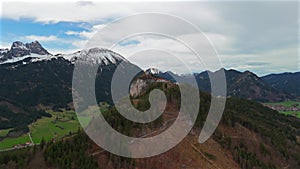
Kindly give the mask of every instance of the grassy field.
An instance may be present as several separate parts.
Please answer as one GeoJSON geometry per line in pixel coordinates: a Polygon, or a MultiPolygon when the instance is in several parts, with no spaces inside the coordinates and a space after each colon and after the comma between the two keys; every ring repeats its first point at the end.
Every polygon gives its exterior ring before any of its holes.
{"type": "Polygon", "coordinates": [[[54,139],[62,137],[71,133],[75,132],[80,128],[80,124],[78,123],[76,115],[74,111],[55,112],[51,110],[52,111],[47,111],[53,116],[50,118],[43,118],[38,120],[30,125],[29,126],[30,132],[34,143],[40,143],[43,137],[46,141],[48,141],[54,138],[54,139]]]}
{"type": "Polygon", "coordinates": [[[25,144],[26,142],[30,142],[30,138],[29,138],[28,134],[25,134],[17,138],[7,138],[1,141],[0,144],[0,150],[11,148],[15,146],[16,145],[21,144],[25,144]]]}
{"type": "Polygon", "coordinates": [[[281,102],[267,103],[265,104],[272,105],[281,105],[287,107],[291,107],[293,105],[298,104],[298,106],[296,107],[300,108],[300,102],[294,101],[284,101],[286,102],[281,102]]]}
{"type": "MultiPolygon", "coordinates": [[[[87,111],[82,115],[78,117],[75,112],[71,110],[69,111],[64,110],[61,112],[56,112],[52,110],[46,111],[52,115],[52,117],[44,117],[29,125],[29,128],[32,139],[35,144],[39,144],[43,137],[47,141],[53,139],[57,139],[76,132],[81,126],[78,120],[79,118],[83,127],[87,127],[90,121],[91,121],[92,117],[96,111],[95,111],[99,107],[93,107],[87,111]]],[[[30,142],[30,139],[27,133],[17,138],[6,138],[0,142],[0,150],[11,148],[18,144],[25,144],[26,142],[30,142]]],[[[5,130],[0,130],[0,137],[5,137],[11,129],[7,129],[5,130]]],[[[101,103],[100,108],[101,112],[107,110],[109,104],[101,103]]]]}
{"type": "MultiPolygon", "coordinates": [[[[65,136],[71,133],[77,132],[78,128],[80,128],[80,125],[77,119],[76,113],[73,111],[54,112],[53,110],[46,111],[52,115],[52,118],[44,117],[29,125],[29,129],[34,143],[38,145],[43,137],[46,141],[47,141],[65,136]]],[[[0,142],[0,150],[5,149],[11,148],[16,145],[19,144],[25,144],[26,142],[30,142],[30,138],[29,138],[28,134],[25,134],[21,136],[16,138],[6,138],[0,142]]],[[[6,129],[8,130],[2,130],[1,129],[0,134],[4,136],[8,133],[10,129],[6,129]]]]}
{"type": "MultiPolygon", "coordinates": [[[[285,107],[285,108],[289,108],[296,104],[297,104],[299,105],[295,107],[300,108],[300,102],[294,101],[286,101],[284,102],[280,102],[270,103],[266,103],[267,105],[274,106],[278,105],[279,106],[281,105],[285,107]]],[[[300,111],[280,111],[280,113],[287,115],[296,116],[294,117],[300,118],[300,111]]]]}
{"type": "Polygon", "coordinates": [[[290,115],[295,116],[298,118],[300,118],[300,111],[284,111],[280,112],[286,115],[290,115]]]}

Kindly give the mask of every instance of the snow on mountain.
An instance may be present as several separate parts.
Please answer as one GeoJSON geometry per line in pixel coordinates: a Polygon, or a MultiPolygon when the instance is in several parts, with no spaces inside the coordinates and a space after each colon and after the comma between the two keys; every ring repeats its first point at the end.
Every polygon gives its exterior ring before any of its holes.
{"type": "Polygon", "coordinates": [[[126,61],[126,59],[122,56],[119,54],[107,49],[101,48],[92,48],[87,50],[83,50],[79,53],[77,53],[71,58],[71,62],[78,61],[90,64],[98,64],[103,65],[116,64],[121,62],[122,61],[126,61]]]}
{"type": "Polygon", "coordinates": [[[0,49],[0,57],[4,56],[9,50],[10,49],[5,48],[7,49],[0,49]]]}
{"type": "Polygon", "coordinates": [[[0,64],[12,63],[16,62],[21,61],[27,58],[32,58],[31,61],[32,62],[38,61],[42,60],[49,59],[53,58],[55,56],[49,55],[42,55],[36,54],[32,53],[34,54],[27,55],[20,57],[14,57],[5,61],[1,62],[0,64]]]}
{"type": "Polygon", "coordinates": [[[146,70],[145,73],[149,75],[149,74],[154,75],[162,73],[161,71],[155,68],[150,68],[146,70]]]}
{"type": "Polygon", "coordinates": [[[12,63],[20,61],[26,59],[26,62],[23,62],[23,64],[27,64],[32,62],[36,62],[46,60],[50,60],[54,58],[58,58],[61,57],[69,61],[73,64],[77,61],[84,62],[90,64],[98,64],[103,65],[116,64],[122,61],[128,61],[124,57],[119,54],[107,49],[101,48],[95,48],[87,49],[79,51],[69,54],[61,54],[53,55],[49,53],[46,49],[44,49],[40,43],[36,41],[29,43],[24,44],[24,43],[17,41],[12,44],[11,49],[0,49],[0,64],[12,63]]]}
{"type": "Polygon", "coordinates": [[[62,57],[67,60],[71,61],[73,64],[75,60],[80,56],[81,52],[82,51],[77,51],[77,52],[66,54],[60,54],[56,55],[58,57],[62,57]]]}

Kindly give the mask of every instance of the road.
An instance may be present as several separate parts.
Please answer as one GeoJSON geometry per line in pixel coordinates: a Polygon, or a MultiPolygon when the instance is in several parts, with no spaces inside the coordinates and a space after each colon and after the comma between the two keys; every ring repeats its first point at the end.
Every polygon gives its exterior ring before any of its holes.
{"type": "Polygon", "coordinates": [[[28,135],[33,146],[34,145],[35,145],[31,136],[30,132],[28,132],[28,135]]]}

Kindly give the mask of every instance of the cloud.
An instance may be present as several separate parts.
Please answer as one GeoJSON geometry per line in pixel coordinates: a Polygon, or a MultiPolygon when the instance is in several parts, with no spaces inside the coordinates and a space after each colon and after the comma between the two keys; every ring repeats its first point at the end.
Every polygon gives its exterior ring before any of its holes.
{"type": "Polygon", "coordinates": [[[91,6],[96,5],[91,1],[78,1],[77,4],[79,6],[91,6]]]}
{"type": "Polygon", "coordinates": [[[31,41],[35,41],[35,40],[43,42],[56,41],[60,40],[55,36],[54,35],[46,36],[31,35],[28,35],[24,37],[26,39],[31,41]]]}
{"type": "Polygon", "coordinates": [[[106,26],[102,24],[98,24],[100,25],[95,25],[87,31],[86,30],[82,31],[66,31],[65,34],[67,35],[71,35],[78,36],[82,38],[89,39],[91,38],[99,31],[104,27],[106,26]]]}
{"type": "Polygon", "coordinates": [[[138,40],[126,40],[124,41],[119,43],[119,45],[123,46],[136,45],[140,43],[138,40]]]}
{"type": "Polygon", "coordinates": [[[294,72],[299,71],[300,59],[297,57],[299,56],[298,47],[294,46],[291,46],[293,47],[278,49],[274,49],[269,51],[259,53],[251,54],[245,54],[225,55],[221,55],[220,57],[223,64],[226,68],[236,69],[242,71],[249,70],[253,71],[259,75],[265,75],[271,73],[294,72]]]}
{"type": "MultiPolygon", "coordinates": [[[[196,41],[201,43],[196,44],[200,51],[200,56],[195,55],[191,49],[184,43],[175,39],[170,38],[158,35],[141,35],[139,36],[135,36],[124,40],[124,42],[136,41],[140,43],[138,43],[125,46],[123,45],[123,41],[118,42],[120,44],[113,47],[113,50],[123,55],[130,61],[144,69],[151,67],[155,67],[164,71],[172,71],[179,74],[185,73],[189,73],[198,72],[207,69],[208,64],[214,65],[220,69],[220,62],[215,62],[216,55],[212,54],[212,49],[208,41],[196,41]]],[[[201,38],[202,34],[190,34],[186,35],[181,35],[176,37],[179,38],[192,41],[196,38],[201,38]]]]}
{"type": "MultiPolygon", "coordinates": [[[[99,30],[112,21],[122,17],[145,12],[164,13],[180,17],[190,22],[201,30],[217,49],[224,66],[228,68],[245,69],[254,69],[256,73],[263,74],[268,72],[289,71],[295,71],[299,70],[299,55],[298,51],[299,45],[299,21],[298,8],[299,2],[295,1],[290,1],[286,2],[280,1],[264,2],[254,1],[240,2],[236,1],[228,2],[217,1],[211,2],[155,2],[133,3],[125,3],[121,2],[115,3],[106,2],[100,3],[85,1],[81,1],[76,3],[69,2],[59,3],[37,3],[11,2],[3,3],[1,18],[7,18],[17,20],[24,18],[30,18],[37,22],[44,24],[51,24],[65,21],[68,22],[79,22],[88,23],[92,25],[83,31],[63,30],[65,36],[73,38],[71,42],[73,46],[79,49],[86,47],[88,40],[94,37],[99,30]]],[[[168,39],[151,36],[144,37],[140,36],[127,39],[131,41],[138,41],[139,43],[133,43],[125,46],[117,45],[116,50],[127,57],[138,51],[145,49],[161,49],[174,52],[189,60],[189,63],[193,70],[201,70],[183,46],[168,39]]],[[[103,44],[109,44],[124,32],[147,25],[147,19],[141,20],[137,22],[128,23],[128,25],[117,30],[113,30],[105,35],[94,39],[103,42],[103,44]]],[[[185,24],[181,25],[175,28],[170,26],[163,26],[162,21],[158,20],[156,25],[151,25],[162,31],[174,31],[187,29],[185,24]]],[[[174,37],[192,41],[197,40],[200,36],[198,32],[187,32],[184,34],[175,34],[174,37]]],[[[206,49],[204,44],[193,44],[204,53],[206,49]]],[[[157,65],[161,65],[162,57],[155,56],[157,65]]],[[[178,72],[179,70],[179,63],[171,62],[178,72]]],[[[141,56],[150,57],[151,55],[144,52],[139,52],[141,56]]],[[[145,59],[144,65],[148,62],[149,64],[149,59],[145,59]]],[[[168,58],[167,54],[162,52],[161,54],[168,58]]],[[[158,55],[158,51],[154,54],[158,55]]]]}
{"type": "Polygon", "coordinates": [[[3,18],[8,18],[16,20],[19,20],[23,18],[31,18],[38,22],[49,24],[54,23],[63,22],[61,21],[70,22],[87,22],[104,21],[108,18],[112,17],[114,18],[130,14],[132,12],[128,8],[121,5],[116,5],[113,3],[94,3],[83,1],[81,1],[76,3],[72,2],[51,2],[53,3],[45,2],[37,2],[33,3],[27,2],[6,2],[2,3],[2,12],[1,14],[3,18]]]}

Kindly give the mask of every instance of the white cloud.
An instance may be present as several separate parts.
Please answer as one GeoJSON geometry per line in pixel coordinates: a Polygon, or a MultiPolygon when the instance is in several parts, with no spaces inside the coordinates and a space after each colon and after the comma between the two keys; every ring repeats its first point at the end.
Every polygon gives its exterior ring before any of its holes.
{"type": "Polygon", "coordinates": [[[85,48],[86,45],[89,39],[91,39],[98,31],[104,27],[106,26],[104,24],[100,24],[98,25],[94,25],[91,29],[90,27],[89,31],[66,31],[65,34],[68,35],[73,36],[77,36],[81,38],[81,39],[74,40],[71,42],[73,46],[78,47],[76,48],[81,49],[85,48]]]}
{"type": "Polygon", "coordinates": [[[265,75],[271,73],[278,73],[294,71],[293,72],[299,71],[300,60],[299,57],[298,46],[293,46],[288,48],[276,49],[260,53],[246,54],[224,55],[220,55],[221,60],[226,68],[235,69],[243,71],[247,70],[251,70],[258,74],[259,75],[265,75]]]}
{"type": "Polygon", "coordinates": [[[32,35],[28,35],[24,37],[26,39],[30,41],[35,41],[35,40],[43,42],[55,41],[59,40],[56,36],[52,35],[48,36],[44,36],[32,35]]]}
{"type": "MultiPolygon", "coordinates": [[[[124,46],[120,45],[116,45],[113,50],[123,55],[130,61],[145,69],[152,66],[165,71],[169,70],[178,73],[188,73],[195,72],[207,69],[211,69],[215,70],[221,67],[220,62],[216,62],[216,55],[212,52],[212,48],[207,40],[205,41],[195,41],[198,42],[197,46],[200,57],[196,56],[186,44],[179,41],[162,36],[156,35],[143,35],[139,36],[133,37],[125,40],[131,40],[138,41],[138,44],[132,44],[124,46]]],[[[182,35],[174,38],[179,38],[187,40],[192,41],[196,38],[200,39],[204,36],[201,34],[193,34],[189,35],[182,35]]]]}
{"type": "Polygon", "coordinates": [[[68,31],[64,33],[67,35],[79,35],[79,32],[73,31],[68,31]]]}
{"type": "Polygon", "coordinates": [[[93,37],[97,32],[105,26],[106,25],[101,24],[99,25],[95,25],[88,31],[66,31],[65,34],[68,35],[74,35],[78,36],[82,38],[89,39],[93,37]]]}
{"type": "Polygon", "coordinates": [[[71,44],[79,49],[83,49],[87,43],[89,41],[87,40],[76,40],[72,42],[73,43],[71,44]]]}
{"type": "MultiPolygon", "coordinates": [[[[87,44],[88,40],[94,37],[97,31],[104,27],[104,25],[117,18],[145,12],[163,13],[177,16],[187,20],[192,23],[205,33],[217,50],[221,57],[221,59],[226,67],[242,69],[254,69],[261,73],[266,73],[262,69],[267,69],[271,71],[282,70],[294,70],[299,68],[298,48],[299,44],[298,39],[299,18],[298,13],[298,6],[299,2],[224,2],[218,1],[216,2],[174,2],[170,3],[166,2],[126,3],[121,2],[117,3],[104,2],[100,3],[81,2],[77,3],[70,2],[40,3],[11,2],[3,3],[1,18],[8,18],[18,20],[24,18],[32,18],[35,22],[50,23],[55,23],[63,21],[74,22],[87,22],[94,25],[91,29],[79,32],[73,31],[66,31],[65,35],[77,36],[79,40],[72,40],[73,47],[84,48],[87,44]],[[270,63],[264,67],[260,65],[250,65],[247,63],[256,61],[270,63]],[[297,48],[292,48],[292,46],[297,46],[297,48]]],[[[194,60],[192,60],[184,47],[175,43],[171,40],[151,37],[136,37],[131,39],[137,40],[142,43],[125,46],[117,46],[116,50],[125,56],[129,56],[137,51],[150,48],[157,49],[163,48],[180,54],[184,59],[189,58],[190,67],[196,69],[198,65],[193,63],[194,60]]],[[[124,32],[132,30],[147,25],[147,20],[145,19],[127,25],[94,39],[101,42],[105,45],[115,40],[124,32]]],[[[186,29],[186,25],[179,26],[175,28],[170,26],[163,26],[163,21],[158,20],[156,26],[158,30],[165,31],[173,31],[186,29]]],[[[198,32],[187,32],[184,34],[179,34],[173,35],[177,38],[181,38],[186,40],[195,41],[199,38],[198,32]]],[[[204,44],[197,42],[197,49],[202,49],[204,54],[207,49],[204,44]]],[[[159,61],[160,57],[153,57],[159,60],[156,65],[161,65],[159,61]]],[[[139,54],[149,57],[150,55],[141,53],[139,54]]],[[[145,64],[151,60],[145,59],[145,64]]],[[[38,40],[35,36],[33,40],[38,40]]],[[[179,65],[174,62],[174,65],[179,65]]]]}
{"type": "Polygon", "coordinates": [[[127,15],[132,12],[128,8],[121,5],[114,5],[111,3],[91,3],[88,5],[82,3],[66,2],[37,2],[33,3],[27,2],[3,2],[2,5],[2,10],[1,14],[3,18],[8,18],[18,20],[22,18],[33,18],[36,22],[49,23],[56,23],[61,21],[76,22],[82,22],[80,21],[88,22],[92,22],[102,20],[109,17],[118,17],[123,15],[127,15]],[[118,11],[118,14],[115,12],[118,11]]]}

